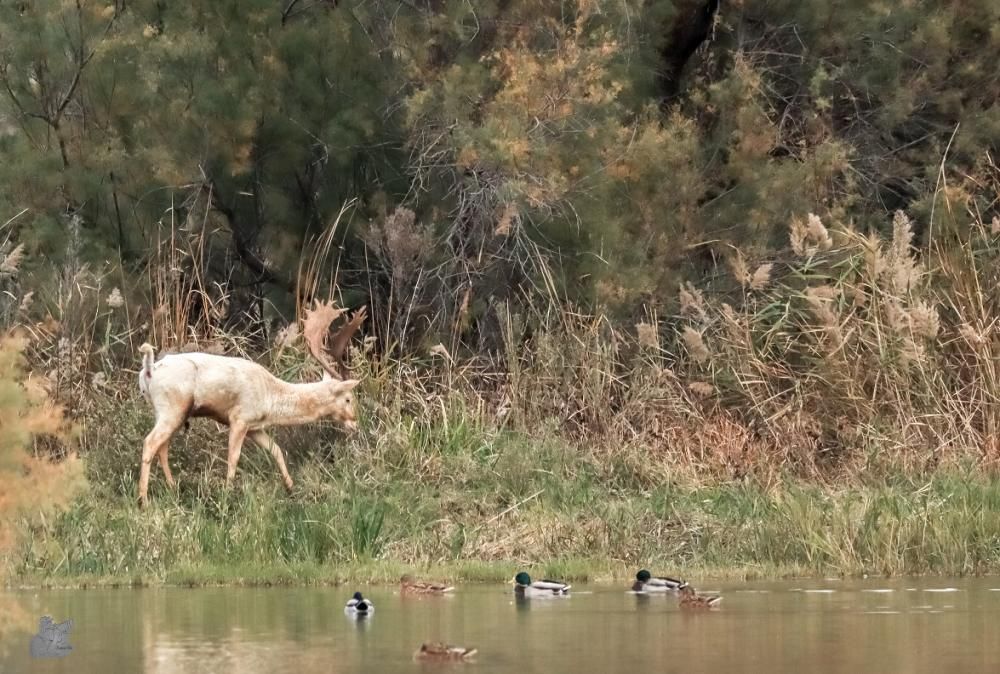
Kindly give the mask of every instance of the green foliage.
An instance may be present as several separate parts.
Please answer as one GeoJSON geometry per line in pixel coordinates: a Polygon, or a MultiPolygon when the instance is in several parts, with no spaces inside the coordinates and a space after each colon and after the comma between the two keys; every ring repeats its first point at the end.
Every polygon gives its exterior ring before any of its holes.
{"type": "Polygon", "coordinates": [[[629,313],[639,304],[669,309],[678,281],[710,282],[736,248],[757,260],[782,251],[787,222],[812,211],[836,222],[880,229],[887,213],[901,207],[926,226],[917,242],[937,231],[944,247],[971,222],[957,201],[975,201],[974,216],[989,222],[995,196],[984,190],[1000,125],[995,64],[1000,56],[999,11],[994,2],[877,4],[856,0],[831,7],[821,2],[533,2],[383,6],[376,3],[65,3],[50,1],[0,7],[0,95],[0,201],[10,212],[31,209],[17,229],[29,252],[94,262],[118,258],[133,270],[155,261],[164,241],[186,253],[183,268],[232,297],[230,321],[262,292],[286,313],[301,255],[352,197],[356,207],[333,234],[340,247],[318,273],[372,305],[390,343],[416,344],[428,333],[450,330],[471,343],[495,344],[493,298],[524,300],[524,288],[629,313]],[[71,212],[83,218],[79,245],[72,244],[71,212]],[[394,223],[398,206],[413,216],[394,223]]]}
{"type": "MultiPolygon", "coordinates": [[[[0,4],[0,319],[32,329],[31,361],[86,424],[82,437],[92,482],[103,499],[132,499],[140,443],[150,417],[134,390],[135,344],[211,346],[260,358],[291,379],[311,375],[293,333],[271,331],[294,316],[304,296],[337,288],[347,306],[369,305],[373,320],[353,362],[364,371],[363,436],[348,443],[329,430],[293,430],[292,474],[303,474],[301,498],[283,499],[252,479],[233,493],[219,490],[218,434],[201,424],[174,444],[180,492],[168,495],[154,480],[155,518],[141,520],[124,507],[77,511],[24,554],[25,569],[114,574],[181,569],[242,557],[250,564],[368,564],[388,554],[420,560],[516,557],[579,560],[600,549],[631,560],[659,553],[629,531],[665,531],[678,550],[691,545],[705,561],[770,559],[778,566],[899,569],[991,567],[990,528],[967,510],[950,517],[912,493],[858,486],[860,497],[792,488],[783,499],[759,486],[786,479],[932,474],[974,461],[989,469],[998,463],[996,346],[1000,108],[1000,6],[990,0],[908,3],[656,0],[537,2],[116,2],[43,2],[0,4]],[[686,504],[697,522],[718,516],[726,526],[687,527],[670,519],[677,480],[700,486],[750,477],[755,485],[710,498],[711,508],[686,504]],[[914,540],[923,517],[969,535],[968,546],[946,534],[914,540]]],[[[273,472],[269,456],[246,453],[248,474],[273,472]]],[[[993,500],[992,486],[969,497],[993,500]]]]}
{"type": "Polygon", "coordinates": [[[355,499],[351,508],[351,528],[352,550],[355,557],[366,558],[376,557],[380,552],[382,547],[381,539],[386,510],[384,503],[365,499],[355,499]]]}

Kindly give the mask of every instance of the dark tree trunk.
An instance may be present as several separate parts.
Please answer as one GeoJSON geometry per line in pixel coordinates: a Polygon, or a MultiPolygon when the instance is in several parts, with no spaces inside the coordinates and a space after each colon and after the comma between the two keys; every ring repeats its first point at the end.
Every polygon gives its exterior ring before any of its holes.
{"type": "Polygon", "coordinates": [[[660,49],[661,67],[658,78],[663,102],[668,104],[678,95],[684,67],[698,48],[709,36],[721,0],[681,0],[677,5],[677,11],[664,26],[664,43],[660,49]]]}

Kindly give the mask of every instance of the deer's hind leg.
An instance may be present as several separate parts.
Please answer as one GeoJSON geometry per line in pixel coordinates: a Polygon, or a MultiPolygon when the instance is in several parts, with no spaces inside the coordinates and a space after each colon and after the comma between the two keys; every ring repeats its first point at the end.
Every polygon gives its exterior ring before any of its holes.
{"type": "Polygon", "coordinates": [[[173,489],[176,488],[176,483],[172,475],[172,473],[168,464],[168,457],[169,441],[168,443],[164,443],[158,453],[159,462],[169,488],[173,489]]]}
{"type": "Polygon", "coordinates": [[[285,484],[287,490],[291,491],[293,486],[293,482],[288,472],[282,450],[278,444],[266,433],[259,430],[249,432],[249,437],[258,445],[262,448],[269,450],[276,461],[285,484]]]}
{"type": "Polygon", "coordinates": [[[183,423],[186,415],[182,413],[165,413],[158,417],[153,428],[145,438],[140,469],[139,488],[139,499],[142,506],[147,505],[147,496],[151,465],[153,458],[160,454],[160,460],[169,484],[173,487],[173,480],[166,462],[166,451],[172,436],[183,423]]]}

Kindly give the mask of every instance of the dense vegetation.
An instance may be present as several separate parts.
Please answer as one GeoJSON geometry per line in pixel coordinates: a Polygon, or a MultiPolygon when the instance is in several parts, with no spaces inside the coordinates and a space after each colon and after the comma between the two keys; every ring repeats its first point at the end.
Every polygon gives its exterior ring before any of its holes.
{"type": "MultiPolygon", "coordinates": [[[[9,335],[0,339],[0,471],[0,482],[3,486],[0,496],[0,580],[4,579],[7,569],[3,562],[10,550],[17,547],[19,528],[33,526],[55,515],[69,503],[83,485],[81,466],[75,454],[58,463],[51,462],[45,456],[33,455],[29,450],[32,436],[42,436],[67,441],[74,431],[61,409],[49,399],[44,390],[25,378],[22,356],[24,339],[9,335]]],[[[0,637],[4,637],[9,631],[26,627],[31,621],[14,598],[0,596],[0,637]]]]}
{"type": "MultiPolygon", "coordinates": [[[[81,424],[77,443],[97,499],[58,519],[23,523],[27,541],[13,560],[22,573],[160,574],[199,563],[347,563],[372,557],[407,562],[575,558],[840,571],[980,571],[1000,568],[1000,535],[989,516],[997,509],[1000,277],[1000,6],[994,0],[831,3],[749,0],[390,2],[319,0],[77,2],[2,2],[0,14],[0,326],[25,329],[28,363],[52,396],[81,424]],[[130,501],[149,412],[135,388],[136,346],[146,339],[167,349],[205,349],[248,355],[290,379],[316,375],[294,326],[303,304],[329,293],[372,314],[351,357],[362,377],[363,433],[349,440],[322,426],[285,432],[297,494],[278,496],[272,465],[247,451],[244,490],[220,497],[222,436],[199,421],[173,451],[182,490],[172,497],[154,477],[154,516],[140,516],[130,501]],[[167,536],[168,548],[134,544],[167,536]]],[[[58,459],[70,444],[42,437],[35,449],[58,459]]]]}
{"type": "Polygon", "coordinates": [[[207,293],[202,303],[227,298],[226,307],[198,307],[188,323],[264,323],[277,311],[288,320],[302,259],[334,224],[319,273],[334,277],[349,303],[372,302],[380,332],[406,343],[452,330],[466,346],[494,341],[499,302],[526,302],[539,291],[617,314],[675,309],[678,281],[716,282],[722,260],[782,263],[789,222],[815,212],[829,227],[888,232],[893,212],[902,208],[919,227],[914,244],[950,246],[996,212],[993,156],[1000,128],[997,106],[1000,10],[994,2],[824,3],[687,0],[450,3],[302,2],[81,2],[6,2],[1,10],[0,203],[12,222],[5,234],[26,247],[26,272],[51,286],[59,272],[121,268],[130,289],[157,262],[184,273],[176,291],[207,293]]]}

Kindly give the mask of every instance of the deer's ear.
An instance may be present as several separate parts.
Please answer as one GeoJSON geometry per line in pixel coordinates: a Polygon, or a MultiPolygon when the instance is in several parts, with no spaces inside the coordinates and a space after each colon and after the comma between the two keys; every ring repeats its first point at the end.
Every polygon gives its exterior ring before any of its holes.
{"type": "Polygon", "coordinates": [[[341,390],[345,392],[353,390],[361,381],[357,379],[348,379],[343,382],[341,390]]]}

